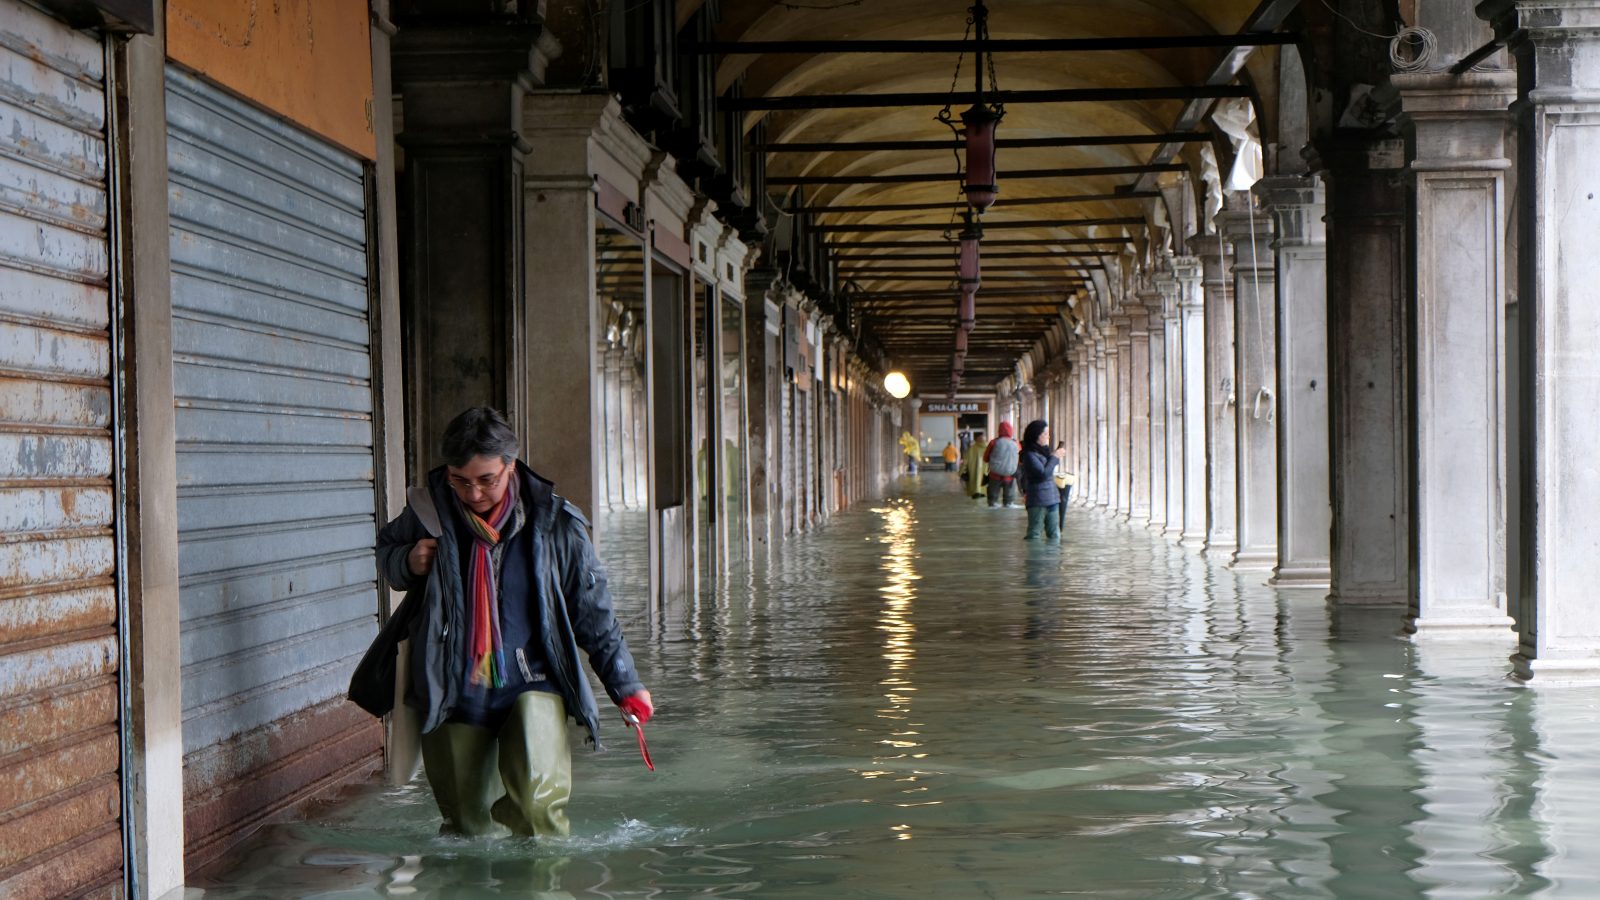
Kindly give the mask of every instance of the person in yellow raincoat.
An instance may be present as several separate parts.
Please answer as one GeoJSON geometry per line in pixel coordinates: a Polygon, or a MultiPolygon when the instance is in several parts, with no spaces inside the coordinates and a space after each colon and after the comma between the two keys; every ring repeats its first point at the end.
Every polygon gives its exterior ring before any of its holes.
{"type": "Polygon", "coordinates": [[[921,454],[920,445],[915,437],[908,431],[903,431],[899,441],[902,450],[908,459],[908,471],[911,475],[916,473],[921,454]]]}
{"type": "Polygon", "coordinates": [[[970,497],[977,498],[985,496],[987,481],[987,467],[983,457],[987,443],[981,433],[976,433],[968,448],[962,463],[960,474],[965,490],[970,497]]]}

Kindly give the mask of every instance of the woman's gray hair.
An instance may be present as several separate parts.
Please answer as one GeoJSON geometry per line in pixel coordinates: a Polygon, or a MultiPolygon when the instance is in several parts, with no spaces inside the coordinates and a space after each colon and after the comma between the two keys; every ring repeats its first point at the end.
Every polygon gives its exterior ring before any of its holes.
{"type": "Polygon", "coordinates": [[[510,465],[520,453],[520,444],[515,433],[502,415],[490,407],[480,406],[467,409],[454,418],[446,427],[442,441],[442,447],[445,463],[453,467],[463,466],[476,456],[497,457],[510,465]]]}

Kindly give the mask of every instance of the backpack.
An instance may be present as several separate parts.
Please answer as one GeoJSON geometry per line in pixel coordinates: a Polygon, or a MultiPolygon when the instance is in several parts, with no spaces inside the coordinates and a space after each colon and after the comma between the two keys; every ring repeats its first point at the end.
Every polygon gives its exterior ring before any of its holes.
{"type": "Polygon", "coordinates": [[[1015,440],[1008,438],[996,438],[990,449],[988,465],[990,474],[1006,477],[1015,476],[1018,466],[1019,446],[1015,440]]]}

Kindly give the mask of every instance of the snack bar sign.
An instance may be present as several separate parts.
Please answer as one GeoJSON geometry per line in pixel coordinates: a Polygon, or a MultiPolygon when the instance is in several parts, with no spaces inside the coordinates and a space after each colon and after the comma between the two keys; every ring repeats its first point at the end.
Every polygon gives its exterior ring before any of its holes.
{"type": "Polygon", "coordinates": [[[925,401],[921,409],[924,414],[986,414],[988,410],[988,401],[925,401]]]}

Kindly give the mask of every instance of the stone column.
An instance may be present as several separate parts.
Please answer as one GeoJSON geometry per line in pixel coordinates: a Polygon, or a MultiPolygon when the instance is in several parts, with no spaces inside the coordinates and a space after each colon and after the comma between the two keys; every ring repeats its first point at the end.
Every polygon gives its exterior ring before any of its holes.
{"type": "Polygon", "coordinates": [[[1301,176],[1265,178],[1254,189],[1274,221],[1276,261],[1277,445],[1278,475],[1277,564],[1270,582],[1277,587],[1330,588],[1330,537],[1332,522],[1330,491],[1327,278],[1323,191],[1318,179],[1301,176]]]}
{"type": "Polygon", "coordinates": [[[1132,373],[1134,369],[1132,355],[1133,336],[1130,316],[1125,311],[1113,318],[1115,324],[1116,414],[1115,458],[1116,462],[1115,506],[1120,518],[1126,520],[1131,513],[1132,455],[1132,373]]]}
{"type": "MultiPolygon", "coordinates": [[[[408,319],[406,350],[408,456],[414,483],[438,462],[439,444],[446,423],[465,407],[483,402],[505,411],[528,447],[532,438],[519,394],[527,355],[519,325],[524,306],[522,180],[528,145],[522,112],[528,90],[541,76],[551,48],[549,34],[535,24],[473,23],[468,19],[459,24],[411,23],[396,35],[391,50],[393,88],[402,101],[403,130],[396,138],[404,149],[404,277],[402,282],[408,319]]],[[[564,426],[592,445],[591,416],[564,426]]],[[[590,485],[586,482],[573,499],[593,510],[590,485]]],[[[583,377],[593,376],[592,360],[583,377]]],[[[592,343],[581,351],[591,357],[592,343]]],[[[575,295],[588,302],[587,291],[575,295]]]]}
{"type": "MultiPolygon", "coordinates": [[[[601,322],[596,302],[594,173],[604,151],[642,167],[648,160],[648,147],[622,123],[620,107],[609,97],[587,94],[530,94],[524,113],[532,147],[520,199],[526,203],[525,256],[527,260],[525,342],[538,373],[537,384],[529,376],[513,390],[522,397],[531,436],[524,454],[535,469],[555,482],[561,494],[588,514],[598,506],[600,449],[595,438],[602,426],[596,353],[601,341],[601,322]]],[[[639,323],[641,335],[649,335],[649,323],[639,323]]],[[[642,418],[647,444],[652,430],[642,418]]]]}
{"type": "Polygon", "coordinates": [[[1073,495],[1080,505],[1086,505],[1092,489],[1092,416],[1089,403],[1089,395],[1092,372],[1089,351],[1080,334],[1080,341],[1075,350],[1075,412],[1077,424],[1077,443],[1075,472],[1079,478],[1073,495]]]}
{"type": "Polygon", "coordinates": [[[1096,507],[1106,507],[1110,505],[1111,468],[1110,453],[1112,447],[1110,427],[1107,383],[1108,361],[1104,336],[1096,330],[1094,352],[1095,381],[1093,399],[1095,407],[1096,433],[1096,453],[1094,490],[1096,507]]]}
{"type": "Polygon", "coordinates": [[[1414,146],[1416,277],[1413,402],[1416,449],[1416,508],[1412,523],[1417,572],[1408,629],[1419,637],[1433,634],[1511,637],[1513,621],[1506,614],[1505,580],[1504,339],[1507,211],[1505,201],[1507,108],[1516,95],[1515,72],[1489,71],[1461,74],[1398,74],[1391,78],[1401,97],[1402,119],[1414,146]]]}
{"type": "Polygon", "coordinates": [[[1130,467],[1128,478],[1130,497],[1128,508],[1130,521],[1141,525],[1149,523],[1151,516],[1151,396],[1150,387],[1151,357],[1149,313],[1142,305],[1130,305],[1128,318],[1130,338],[1127,360],[1129,372],[1129,453],[1130,467]]]}
{"type": "Polygon", "coordinates": [[[1277,562],[1277,455],[1276,290],[1270,218],[1251,208],[1218,216],[1224,239],[1232,244],[1234,261],[1235,360],[1234,381],[1239,401],[1235,404],[1237,445],[1236,480],[1238,549],[1231,559],[1233,569],[1269,571],[1277,562]]]}
{"type": "Polygon", "coordinates": [[[1179,304],[1181,347],[1180,395],[1182,400],[1183,503],[1181,545],[1193,549],[1205,547],[1207,518],[1206,462],[1206,392],[1205,369],[1206,345],[1206,311],[1201,283],[1201,262],[1193,257],[1179,257],[1174,260],[1174,272],[1180,288],[1179,304]]]}
{"type": "Polygon", "coordinates": [[[1333,530],[1331,539],[1332,599],[1340,604],[1406,604],[1411,590],[1408,545],[1409,496],[1405,366],[1406,322],[1405,315],[1407,200],[1397,169],[1403,162],[1403,151],[1392,143],[1337,135],[1326,146],[1327,179],[1329,354],[1333,530]]]}
{"type": "Polygon", "coordinates": [[[1185,434],[1183,418],[1184,406],[1184,342],[1182,326],[1180,285],[1176,277],[1164,276],[1156,280],[1165,335],[1165,364],[1163,393],[1166,399],[1165,436],[1166,440],[1165,523],[1162,534],[1175,542],[1182,536],[1184,524],[1185,434]]]}
{"type": "Polygon", "coordinates": [[[609,346],[602,352],[603,370],[602,390],[603,408],[602,420],[604,439],[602,450],[605,462],[600,474],[604,486],[600,493],[604,498],[603,509],[614,510],[625,508],[623,486],[626,480],[624,473],[627,460],[624,451],[624,443],[627,432],[624,411],[626,400],[622,370],[625,352],[620,346],[609,346]]]}
{"type": "Polygon", "coordinates": [[[1205,346],[1204,350],[1207,526],[1204,554],[1224,561],[1230,560],[1237,547],[1237,436],[1235,414],[1237,398],[1234,376],[1234,319],[1232,282],[1227,242],[1218,234],[1191,236],[1189,246],[1197,255],[1202,265],[1205,314],[1205,346]]]}
{"type": "Polygon", "coordinates": [[[1159,292],[1147,291],[1139,295],[1147,313],[1148,375],[1146,383],[1148,422],[1147,460],[1149,509],[1148,528],[1161,533],[1167,525],[1167,431],[1168,401],[1166,392],[1167,364],[1166,337],[1166,323],[1159,292]]]}
{"type": "Polygon", "coordinates": [[[1515,603],[1519,648],[1513,660],[1517,676],[1542,682],[1600,683],[1600,606],[1594,599],[1600,584],[1600,554],[1594,553],[1600,492],[1594,461],[1600,442],[1600,357],[1593,336],[1600,332],[1600,308],[1592,297],[1600,272],[1600,214],[1596,210],[1595,161],[1600,155],[1600,5],[1595,0],[1488,0],[1477,7],[1515,55],[1520,93],[1513,108],[1518,124],[1518,366],[1519,454],[1515,603]]]}

